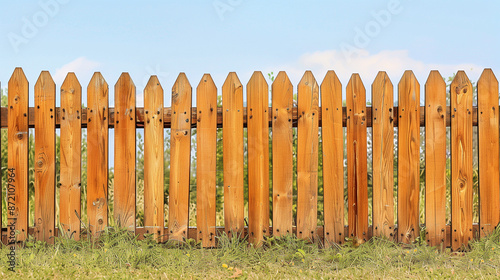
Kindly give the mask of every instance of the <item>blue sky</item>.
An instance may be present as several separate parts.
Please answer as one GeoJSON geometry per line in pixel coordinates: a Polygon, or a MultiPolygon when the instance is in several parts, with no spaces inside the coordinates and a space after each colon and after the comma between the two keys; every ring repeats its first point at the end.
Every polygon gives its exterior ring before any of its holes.
{"type": "Polygon", "coordinates": [[[32,1],[22,0],[2,2],[0,29],[0,81],[5,88],[12,72],[17,65],[23,67],[32,88],[41,70],[49,70],[59,87],[68,71],[76,72],[85,90],[93,71],[101,71],[110,86],[110,104],[113,104],[113,87],[122,72],[129,72],[137,87],[138,106],[142,105],[142,90],[150,75],[158,75],[165,91],[165,105],[170,104],[170,90],[179,72],[185,71],[194,89],[204,73],[211,73],[219,89],[229,71],[236,71],[244,85],[254,70],[261,70],[264,74],[286,70],[295,87],[305,70],[311,70],[320,83],[328,69],[335,69],[345,87],[352,72],[359,72],[368,90],[378,70],[386,70],[395,85],[406,69],[412,69],[423,86],[430,70],[437,69],[446,77],[463,68],[472,80],[477,80],[483,68],[491,68],[500,74],[500,21],[498,17],[500,1],[422,1],[412,0],[354,1],[272,1],[240,0],[174,1],[104,1],[48,0],[32,1]]]}

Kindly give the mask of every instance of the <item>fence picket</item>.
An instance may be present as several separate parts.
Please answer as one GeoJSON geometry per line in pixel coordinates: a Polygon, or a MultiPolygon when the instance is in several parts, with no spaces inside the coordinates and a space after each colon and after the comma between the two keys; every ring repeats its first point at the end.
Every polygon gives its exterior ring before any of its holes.
{"type": "Polygon", "coordinates": [[[436,246],[443,243],[446,239],[446,136],[446,85],[442,77],[438,71],[431,71],[425,86],[425,166],[426,170],[425,183],[425,211],[426,219],[425,219],[427,243],[432,246],[436,246]]]}
{"type": "Polygon", "coordinates": [[[399,112],[398,146],[398,241],[406,243],[411,243],[419,234],[419,204],[420,160],[419,162],[420,132],[419,122],[420,116],[420,86],[412,71],[406,71],[398,84],[399,102],[398,114],[399,112]]]}
{"type": "Polygon", "coordinates": [[[317,214],[318,171],[318,156],[319,104],[319,90],[318,85],[311,71],[306,71],[298,85],[298,118],[297,131],[298,135],[297,140],[297,193],[297,238],[316,240],[317,214]]]}
{"type": "Polygon", "coordinates": [[[75,74],[69,72],[61,87],[61,108],[60,149],[60,207],[59,205],[61,230],[64,236],[73,238],[79,241],[81,229],[80,223],[81,211],[81,116],[82,94],[82,88],[75,74]]]}
{"type": "Polygon", "coordinates": [[[373,236],[383,236],[392,239],[394,230],[394,198],[393,194],[394,184],[393,170],[394,160],[394,145],[393,102],[393,85],[386,72],[379,72],[372,86],[372,147],[373,173],[372,177],[373,183],[373,236]]]}
{"type": "Polygon", "coordinates": [[[40,75],[35,86],[35,217],[35,238],[46,242],[50,244],[54,244],[55,228],[55,97],[55,84],[49,72],[43,71],[40,75]]]}
{"type": "Polygon", "coordinates": [[[160,242],[164,240],[164,139],[163,90],[157,76],[151,76],[144,90],[145,121],[144,124],[144,225],[147,234],[153,234],[154,238],[160,242]]]}
{"type": "Polygon", "coordinates": [[[197,220],[198,240],[202,242],[202,247],[215,247],[216,235],[216,159],[217,150],[216,148],[217,140],[217,89],[210,74],[205,74],[202,78],[197,88],[197,132],[197,220]]]}
{"type": "Polygon", "coordinates": [[[451,187],[452,209],[452,249],[456,250],[467,244],[472,237],[472,226],[473,208],[472,201],[473,189],[472,182],[473,178],[472,165],[472,85],[464,71],[459,71],[452,82],[450,89],[452,114],[451,129],[451,152],[452,162],[451,187]]]}
{"type": "Polygon", "coordinates": [[[334,243],[342,244],[344,240],[344,210],[343,147],[342,108],[342,86],[335,72],[333,71],[328,71],[321,85],[322,128],[321,132],[322,136],[323,168],[324,209],[324,231],[325,245],[330,246],[334,243]]]}
{"type": "Polygon", "coordinates": [[[89,229],[95,237],[108,225],[108,123],[108,85],[101,74],[97,71],[93,76],[88,86],[87,91],[88,104],[87,113],[87,128],[88,134],[87,151],[88,155],[87,176],[87,212],[89,229]]]}
{"type": "Polygon", "coordinates": [[[114,120],[115,138],[114,168],[115,172],[114,181],[114,215],[115,223],[119,226],[127,229],[128,231],[135,232],[136,216],[136,212],[135,208],[136,202],[136,180],[135,176],[136,154],[136,127],[135,100],[136,90],[133,81],[128,73],[122,73],[119,79],[115,85],[115,116],[114,120]]]}
{"type": "Polygon", "coordinates": [[[491,69],[485,69],[482,74],[477,84],[478,96],[478,129],[479,151],[479,184],[480,206],[480,237],[488,235],[493,232],[500,221],[500,190],[498,186],[500,185],[499,178],[499,160],[500,156],[499,149],[499,116],[498,111],[499,95],[499,88],[498,81],[491,69]]]}
{"type": "Polygon", "coordinates": [[[347,158],[348,180],[348,214],[349,238],[358,238],[358,241],[365,242],[368,238],[368,199],[367,176],[367,142],[366,93],[365,88],[358,74],[353,74],[350,79],[346,89],[347,121],[347,158]]]}
{"type": "Polygon", "coordinates": [[[293,94],[293,87],[286,73],[282,71],[276,76],[272,86],[272,130],[273,192],[273,236],[282,236],[292,233],[293,213],[293,132],[292,124],[293,94]]]}
{"type": "Polygon", "coordinates": [[[169,223],[168,227],[170,240],[182,241],[188,239],[189,213],[189,199],[191,159],[190,153],[191,147],[191,117],[192,95],[192,88],[185,74],[180,73],[172,89],[172,102],[171,143],[169,201],[169,223]]]}
{"type": "Polygon", "coordinates": [[[224,83],[222,89],[223,113],[223,163],[224,169],[223,173],[224,179],[224,205],[225,231],[230,238],[235,234],[242,234],[244,229],[244,194],[243,190],[244,178],[243,179],[244,157],[243,128],[243,90],[242,85],[235,72],[231,72],[224,83]]]}
{"type": "Polygon", "coordinates": [[[28,150],[29,146],[28,113],[29,84],[23,71],[22,68],[16,68],[13,73],[8,83],[8,175],[8,186],[6,195],[7,207],[7,214],[8,222],[16,221],[15,230],[20,232],[16,235],[17,241],[25,241],[28,235],[28,213],[29,209],[28,200],[29,195],[28,192],[28,150]],[[12,205],[14,210],[11,209],[12,205]]]}
{"type": "Polygon", "coordinates": [[[269,141],[268,100],[268,86],[261,72],[254,72],[250,80],[247,85],[248,115],[247,119],[248,131],[248,170],[249,204],[249,213],[248,217],[249,221],[248,231],[249,237],[249,242],[255,245],[260,245],[265,236],[269,236],[269,141]]]}

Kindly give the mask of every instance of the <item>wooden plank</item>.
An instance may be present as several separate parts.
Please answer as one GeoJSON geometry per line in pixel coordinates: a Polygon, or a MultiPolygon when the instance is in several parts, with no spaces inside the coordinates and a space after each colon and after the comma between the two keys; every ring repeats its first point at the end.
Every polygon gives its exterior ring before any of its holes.
{"type": "Polygon", "coordinates": [[[472,203],[473,187],[472,158],[472,118],[471,114],[473,98],[472,85],[464,71],[458,71],[450,86],[452,114],[451,135],[451,147],[452,167],[451,182],[452,204],[452,249],[456,250],[466,246],[472,237],[473,206],[472,203]]]}
{"type": "Polygon", "coordinates": [[[269,237],[269,138],[268,107],[269,98],[268,95],[269,89],[264,77],[261,72],[254,72],[250,80],[247,85],[248,119],[248,176],[249,198],[249,242],[257,246],[261,245],[265,235],[269,237]]]}
{"type": "Polygon", "coordinates": [[[317,239],[314,229],[317,227],[317,202],[318,180],[318,140],[319,124],[318,120],[319,104],[319,87],[311,71],[306,71],[298,85],[298,110],[299,114],[298,118],[297,171],[297,189],[298,193],[297,200],[297,220],[298,238],[314,240],[317,239]]]}
{"type": "Polygon", "coordinates": [[[202,78],[197,88],[197,108],[198,112],[197,117],[197,175],[197,225],[198,229],[197,234],[197,239],[202,242],[202,247],[215,247],[216,235],[216,159],[217,127],[217,89],[210,74],[205,74],[202,78]]]}
{"type": "Polygon", "coordinates": [[[115,167],[114,186],[114,214],[115,222],[118,226],[134,232],[136,223],[136,178],[135,174],[136,154],[135,101],[136,90],[133,81],[128,73],[122,73],[115,86],[115,122],[114,126],[115,132],[115,158],[114,163],[115,167]]]}
{"type": "Polygon", "coordinates": [[[87,212],[89,229],[95,237],[108,225],[108,123],[108,85],[101,74],[97,71],[93,76],[87,88],[88,107],[87,112],[88,133],[87,152],[88,156],[87,173],[87,212]]]}
{"type": "Polygon", "coordinates": [[[429,76],[425,85],[425,118],[426,122],[425,127],[425,161],[426,175],[425,179],[426,183],[425,193],[426,235],[427,243],[431,246],[436,246],[443,243],[446,239],[445,233],[446,223],[446,137],[445,109],[446,107],[446,85],[442,77],[438,71],[431,71],[429,76]]]}
{"type": "Polygon", "coordinates": [[[498,112],[499,94],[499,88],[498,81],[491,69],[485,69],[482,74],[478,82],[477,88],[478,92],[478,108],[479,112],[478,129],[479,151],[479,184],[480,206],[480,233],[481,237],[485,236],[493,232],[500,221],[500,191],[499,187],[500,183],[499,178],[500,174],[499,157],[500,159],[499,148],[499,116],[498,112]]]}
{"type": "Polygon", "coordinates": [[[172,89],[172,108],[173,112],[172,121],[171,138],[170,175],[169,198],[169,240],[183,241],[187,239],[187,231],[189,224],[189,199],[191,158],[190,154],[191,148],[191,125],[190,121],[192,101],[192,88],[185,74],[180,73],[172,89]]]}
{"type": "MultiPolygon", "coordinates": [[[[143,107],[136,107],[136,128],[144,128],[145,115],[145,111],[143,107]]],[[[170,107],[167,107],[163,109],[164,128],[171,128],[171,121],[172,111],[170,107]]],[[[8,120],[8,108],[2,107],[0,111],[1,116],[0,120],[2,128],[6,128],[8,120]]],[[[372,127],[372,107],[366,107],[366,123],[367,127],[372,127]]],[[[222,107],[217,107],[217,127],[222,129],[223,120],[222,107]]],[[[419,127],[425,127],[425,113],[424,106],[420,106],[419,127]]],[[[28,110],[29,122],[29,127],[34,129],[34,108],[30,107],[28,110]]],[[[291,120],[293,128],[297,126],[297,107],[292,107],[292,118],[291,120]]],[[[109,108],[109,128],[114,128],[114,108],[109,108]]],[[[446,126],[451,127],[451,113],[450,106],[446,106],[446,126]]],[[[61,118],[61,108],[57,107],[56,110],[56,128],[60,128],[61,118]]],[[[82,128],[87,128],[87,121],[86,117],[87,113],[87,108],[82,108],[82,128]]],[[[197,112],[194,107],[192,110],[191,120],[192,128],[196,128],[197,112]]],[[[346,107],[343,107],[342,118],[342,123],[343,127],[346,127],[347,119],[347,114],[346,107]]],[[[472,114],[473,122],[473,126],[477,126],[477,107],[473,107],[472,114]]],[[[243,112],[243,127],[247,127],[247,111],[245,106],[243,112]]],[[[273,118],[270,107],[268,113],[270,127],[272,124],[272,118],[273,118]]],[[[393,107],[393,115],[398,116],[398,106],[393,107]]],[[[398,118],[394,118],[394,127],[398,127],[398,118]]],[[[319,114],[320,127],[322,122],[321,112],[319,114]]]]}
{"type": "Polygon", "coordinates": [[[366,124],[367,116],[365,115],[366,109],[366,91],[359,74],[353,74],[351,77],[346,89],[347,121],[347,158],[348,180],[348,212],[349,238],[356,238],[361,243],[368,240],[368,198],[367,175],[367,131],[366,124]]]}
{"type": "Polygon", "coordinates": [[[324,244],[328,247],[335,243],[342,244],[344,240],[344,184],[343,177],[344,173],[343,168],[343,147],[342,110],[342,86],[339,79],[334,71],[328,71],[321,85],[322,123],[323,178],[324,200],[324,231],[325,240],[324,244]]]}
{"type": "Polygon", "coordinates": [[[276,77],[272,85],[272,128],[273,192],[273,218],[274,236],[280,236],[292,234],[293,214],[293,131],[292,127],[293,95],[293,86],[285,72],[280,71],[276,77]]]}
{"type": "Polygon", "coordinates": [[[28,163],[29,134],[28,125],[28,99],[29,85],[22,68],[16,68],[13,73],[8,83],[8,171],[8,186],[6,194],[7,208],[7,222],[10,228],[12,223],[15,223],[14,229],[20,233],[16,237],[17,242],[26,240],[28,232],[28,212],[29,208],[28,201],[28,172],[29,168],[28,163]]]}
{"type": "Polygon", "coordinates": [[[144,226],[148,234],[154,234],[154,238],[161,242],[164,240],[164,189],[164,132],[163,125],[164,119],[162,113],[163,105],[163,90],[157,76],[151,76],[144,90],[144,100],[146,120],[145,119],[144,136],[144,226]]]}
{"type": "Polygon", "coordinates": [[[373,183],[373,216],[374,236],[383,236],[392,239],[394,230],[394,196],[393,192],[394,186],[394,176],[393,172],[394,158],[394,139],[393,116],[393,85],[386,72],[379,72],[372,85],[372,145],[373,173],[372,177],[373,183]]]}
{"type": "Polygon", "coordinates": [[[244,200],[243,179],[244,157],[243,126],[243,87],[236,74],[237,73],[231,72],[224,83],[222,89],[223,111],[223,164],[224,168],[223,172],[224,180],[224,212],[226,233],[231,238],[233,234],[242,235],[244,224],[244,200]]]}
{"type": "Polygon", "coordinates": [[[419,123],[418,119],[420,115],[420,86],[412,71],[405,71],[398,86],[399,102],[398,156],[398,238],[399,242],[408,243],[412,242],[419,234],[419,192],[420,172],[419,160],[420,134],[419,123]]]}
{"type": "Polygon", "coordinates": [[[54,244],[55,226],[55,114],[55,84],[49,72],[43,71],[40,75],[35,86],[35,174],[34,178],[35,200],[35,238],[46,242],[50,244],[54,244]]]}
{"type": "Polygon", "coordinates": [[[61,87],[61,119],[60,142],[60,175],[60,218],[61,230],[64,236],[80,240],[81,224],[79,217],[81,217],[81,138],[81,130],[82,92],[82,88],[75,74],[69,72],[61,87]]]}

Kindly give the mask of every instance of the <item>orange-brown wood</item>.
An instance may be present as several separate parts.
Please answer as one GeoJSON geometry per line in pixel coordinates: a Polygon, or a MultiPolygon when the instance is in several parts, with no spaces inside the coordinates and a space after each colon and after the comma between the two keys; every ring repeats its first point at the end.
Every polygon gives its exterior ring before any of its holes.
{"type": "Polygon", "coordinates": [[[293,99],[293,87],[286,73],[281,70],[276,77],[272,85],[272,159],[273,163],[272,167],[273,171],[273,236],[280,236],[292,234],[293,214],[293,133],[292,123],[293,99]]]}
{"type": "Polygon", "coordinates": [[[87,212],[89,229],[95,237],[100,234],[108,224],[108,122],[108,85],[101,74],[97,71],[93,76],[87,88],[87,131],[88,135],[87,150],[88,157],[87,174],[87,212]]]}
{"type": "Polygon", "coordinates": [[[79,217],[81,217],[81,128],[82,94],[82,88],[75,74],[69,72],[61,87],[61,113],[60,146],[60,203],[59,207],[60,215],[60,225],[63,236],[80,240],[81,224],[79,217]]]}
{"type": "Polygon", "coordinates": [[[329,247],[334,243],[342,244],[344,240],[344,188],[343,173],[343,147],[342,110],[342,86],[335,72],[333,71],[328,71],[321,85],[322,123],[322,128],[321,133],[322,137],[323,177],[324,201],[324,227],[325,245],[329,247]]]}
{"type": "Polygon", "coordinates": [[[235,234],[239,235],[243,233],[244,221],[244,194],[243,185],[244,153],[243,130],[243,87],[236,74],[237,73],[231,72],[224,83],[222,89],[223,113],[223,163],[224,169],[223,173],[224,179],[224,207],[225,229],[228,236],[231,237],[235,234]]]}
{"type": "Polygon", "coordinates": [[[446,239],[445,233],[446,223],[446,136],[446,85],[442,77],[438,71],[431,71],[429,76],[425,85],[425,167],[425,194],[425,212],[426,218],[425,220],[427,244],[434,246],[444,243],[446,239]]]}
{"type": "Polygon", "coordinates": [[[420,86],[412,71],[406,71],[398,84],[399,104],[398,153],[398,241],[406,243],[411,243],[419,234],[419,186],[420,178],[419,161],[420,133],[419,123],[420,109],[420,86]]]}
{"type": "Polygon", "coordinates": [[[373,183],[373,232],[374,236],[383,236],[392,239],[394,230],[394,196],[393,192],[394,184],[393,170],[394,156],[393,96],[393,85],[386,72],[379,72],[372,85],[372,145],[373,173],[372,177],[373,183]]]}
{"type": "Polygon", "coordinates": [[[367,119],[366,114],[366,91],[359,74],[353,74],[350,79],[346,89],[347,121],[347,158],[348,180],[348,213],[349,237],[358,239],[359,243],[368,240],[368,200],[367,177],[367,130],[366,123],[367,119]]]}
{"type": "Polygon", "coordinates": [[[171,137],[170,176],[169,199],[169,239],[180,241],[187,239],[187,235],[189,223],[189,199],[191,156],[190,157],[191,143],[191,124],[192,88],[185,74],[180,73],[172,89],[172,107],[173,113],[172,120],[171,137]]]}
{"type": "Polygon", "coordinates": [[[217,89],[210,74],[205,74],[202,78],[197,88],[197,125],[196,129],[197,137],[197,199],[197,239],[202,242],[202,247],[215,247],[216,235],[216,164],[217,122],[217,89]]]}
{"type": "Polygon", "coordinates": [[[136,223],[136,178],[135,174],[136,152],[135,102],[136,88],[131,78],[128,73],[122,73],[115,86],[115,121],[114,125],[115,133],[115,153],[114,168],[115,172],[114,181],[114,218],[117,225],[130,231],[134,232],[136,223]]]}
{"type": "Polygon", "coordinates": [[[7,225],[15,224],[14,229],[20,233],[16,237],[16,241],[25,241],[28,235],[28,212],[29,208],[28,201],[28,141],[29,137],[28,122],[28,99],[29,85],[25,75],[21,68],[16,68],[13,73],[8,83],[8,167],[7,174],[8,178],[6,194],[7,218],[7,225]]]}
{"type": "Polygon", "coordinates": [[[248,115],[248,175],[249,197],[249,242],[255,245],[260,245],[265,236],[269,236],[269,149],[268,96],[269,89],[264,77],[261,72],[254,72],[250,80],[247,85],[248,115]]]}
{"type": "Polygon", "coordinates": [[[319,87],[311,71],[307,71],[302,78],[298,85],[298,126],[297,165],[297,189],[298,193],[297,200],[297,237],[303,239],[316,240],[315,229],[317,226],[317,202],[318,180],[318,140],[319,124],[318,120],[319,110],[319,87]]]}
{"type": "Polygon", "coordinates": [[[473,90],[471,82],[463,71],[458,71],[450,87],[452,113],[451,134],[451,154],[452,162],[451,187],[452,209],[452,249],[456,250],[468,245],[473,236],[472,232],[473,212],[473,197],[472,140],[472,114],[473,90]]]}
{"type": "Polygon", "coordinates": [[[144,90],[145,121],[144,126],[144,226],[147,234],[154,234],[154,238],[161,242],[164,238],[165,217],[164,212],[164,131],[163,126],[164,120],[162,111],[163,109],[163,90],[157,76],[152,76],[149,80],[144,90]]]}
{"type": "Polygon", "coordinates": [[[35,86],[35,174],[34,178],[35,196],[35,238],[46,242],[52,244],[54,243],[55,229],[55,97],[55,84],[49,72],[43,71],[40,75],[35,86]]]}
{"type": "Polygon", "coordinates": [[[481,237],[485,236],[493,232],[500,221],[500,194],[499,181],[500,171],[499,160],[500,156],[499,151],[499,115],[498,111],[499,95],[499,88],[498,81],[491,69],[485,69],[480,78],[477,85],[478,93],[478,108],[479,112],[478,116],[479,146],[479,184],[480,206],[480,233],[481,237]]]}

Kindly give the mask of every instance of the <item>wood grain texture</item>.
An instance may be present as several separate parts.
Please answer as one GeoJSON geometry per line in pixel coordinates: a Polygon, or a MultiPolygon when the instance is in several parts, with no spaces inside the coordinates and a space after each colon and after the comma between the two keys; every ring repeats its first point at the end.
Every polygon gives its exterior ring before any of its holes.
{"type": "Polygon", "coordinates": [[[242,234],[244,225],[244,195],[243,184],[244,153],[243,130],[243,90],[242,85],[235,72],[230,72],[222,88],[223,114],[223,163],[224,169],[223,173],[224,179],[224,214],[226,232],[230,238],[235,234],[242,234]]]}
{"type": "Polygon", "coordinates": [[[366,122],[367,118],[365,114],[366,110],[366,91],[359,74],[353,74],[350,79],[346,91],[347,119],[347,158],[348,180],[348,212],[349,234],[349,238],[357,238],[360,243],[368,240],[368,204],[367,169],[367,133],[366,122]]]}
{"type": "Polygon", "coordinates": [[[318,140],[319,124],[318,120],[319,110],[319,87],[311,71],[306,71],[298,85],[298,127],[297,131],[298,135],[297,154],[297,237],[314,241],[316,238],[314,229],[317,227],[317,203],[318,181],[318,140]]]}
{"type": "Polygon", "coordinates": [[[392,239],[394,230],[394,173],[393,169],[394,165],[394,153],[393,98],[393,85],[386,72],[379,72],[372,85],[372,145],[373,173],[372,177],[373,183],[373,218],[374,236],[383,236],[392,239]]]}
{"type": "Polygon", "coordinates": [[[425,180],[426,184],[425,193],[426,237],[428,245],[435,246],[443,243],[446,239],[445,233],[446,223],[446,205],[447,201],[446,196],[446,123],[445,117],[446,103],[446,85],[442,77],[438,71],[431,71],[425,86],[425,164],[426,172],[425,180]]]}
{"type": "Polygon", "coordinates": [[[398,155],[398,238],[399,242],[408,243],[412,242],[419,234],[419,195],[420,169],[419,161],[420,133],[419,124],[420,108],[419,104],[420,100],[420,86],[412,71],[405,71],[398,85],[399,103],[398,155]]]}
{"type": "Polygon", "coordinates": [[[35,238],[46,242],[50,244],[54,244],[55,228],[55,110],[55,84],[49,72],[43,71],[40,75],[35,86],[35,174],[34,178],[35,200],[35,238]]]}
{"type": "Polygon", "coordinates": [[[274,236],[280,236],[292,234],[293,214],[293,130],[292,126],[293,96],[293,87],[286,73],[281,70],[276,77],[272,85],[272,159],[273,163],[272,167],[273,173],[273,220],[274,236]]]}
{"type": "Polygon", "coordinates": [[[342,119],[342,86],[339,79],[334,71],[328,71],[321,85],[322,123],[322,129],[321,131],[322,141],[324,204],[324,226],[325,246],[329,247],[334,243],[342,244],[344,240],[344,182],[343,177],[344,173],[343,168],[343,146],[344,142],[343,138],[342,119]]]}
{"type": "Polygon", "coordinates": [[[153,234],[154,238],[160,242],[164,240],[165,223],[164,206],[164,133],[163,124],[164,120],[162,112],[163,106],[163,96],[164,92],[157,76],[151,76],[144,90],[144,102],[146,117],[144,131],[144,226],[147,234],[153,234]]]}
{"type": "Polygon", "coordinates": [[[209,74],[205,74],[202,78],[197,88],[197,108],[198,112],[197,117],[197,175],[197,240],[202,242],[202,247],[216,247],[216,174],[217,170],[216,166],[217,140],[217,89],[213,80],[209,74]]]}
{"type": "Polygon", "coordinates": [[[190,154],[191,148],[191,125],[190,121],[192,101],[192,88],[185,74],[180,73],[172,89],[172,108],[173,112],[172,121],[171,136],[170,175],[169,198],[169,240],[183,241],[187,239],[187,232],[189,224],[189,201],[191,158],[190,154]]]}
{"type": "Polygon", "coordinates": [[[114,184],[114,218],[117,225],[134,233],[136,224],[136,172],[135,168],[136,162],[136,151],[135,102],[136,88],[131,78],[128,73],[122,73],[119,79],[115,85],[115,121],[114,125],[115,133],[114,171],[115,169],[114,184]]]}
{"type": "Polygon", "coordinates": [[[455,250],[467,245],[472,238],[473,205],[472,204],[473,187],[472,158],[472,110],[473,90],[471,82],[463,71],[458,71],[450,87],[452,113],[451,134],[451,147],[452,167],[451,182],[452,204],[452,249],[455,250]]]}
{"type": "Polygon", "coordinates": [[[60,206],[59,204],[61,230],[66,237],[74,238],[76,240],[80,240],[81,224],[79,217],[81,217],[81,149],[82,143],[81,134],[82,88],[75,74],[69,72],[61,87],[61,109],[60,150],[60,206]]]}
{"type": "Polygon", "coordinates": [[[108,127],[108,94],[109,88],[101,73],[97,72],[93,76],[87,88],[87,124],[88,141],[87,144],[88,161],[87,170],[87,212],[89,229],[94,236],[98,236],[105,228],[108,224],[108,127]]]}
{"type": "Polygon", "coordinates": [[[29,136],[28,123],[28,101],[29,85],[25,75],[21,68],[16,68],[13,73],[8,83],[8,168],[7,172],[9,176],[6,195],[7,207],[7,220],[8,224],[15,222],[15,230],[19,231],[16,241],[22,241],[26,240],[28,233],[28,213],[29,209],[28,200],[28,172],[29,168],[28,161],[29,136]],[[10,207],[14,207],[13,211],[10,207]]]}
{"type": "Polygon", "coordinates": [[[269,91],[267,82],[261,72],[254,72],[247,86],[248,120],[248,172],[249,202],[249,242],[257,246],[261,245],[265,235],[269,237],[269,139],[268,106],[269,100],[268,93],[269,91]]]}
{"type": "Polygon", "coordinates": [[[498,111],[499,95],[499,88],[498,81],[491,69],[485,69],[482,74],[477,84],[478,96],[478,108],[479,112],[478,117],[479,163],[479,184],[480,206],[480,236],[483,237],[493,232],[500,221],[500,191],[499,187],[500,183],[499,148],[499,115],[498,111]]]}

